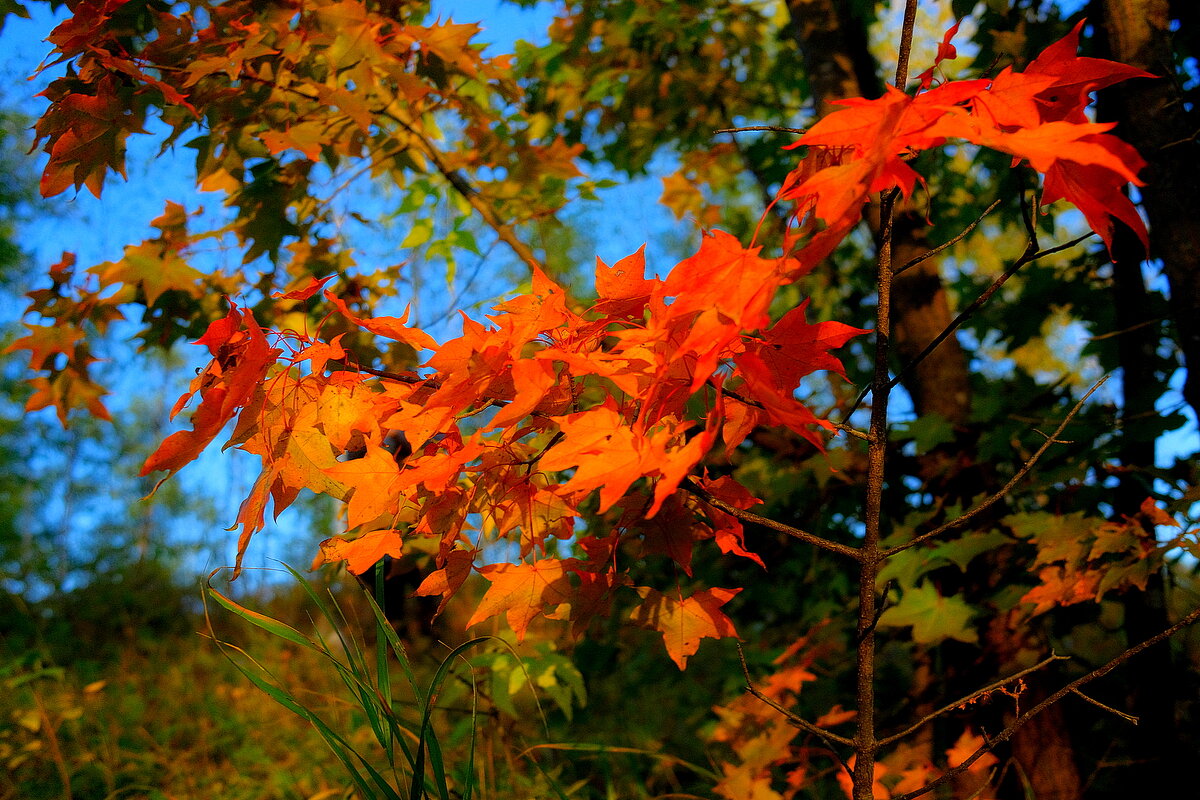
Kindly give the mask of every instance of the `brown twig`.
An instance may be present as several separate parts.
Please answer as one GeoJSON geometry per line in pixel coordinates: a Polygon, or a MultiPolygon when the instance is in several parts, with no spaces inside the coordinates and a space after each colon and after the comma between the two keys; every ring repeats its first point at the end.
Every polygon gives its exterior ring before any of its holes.
{"type": "Polygon", "coordinates": [[[1087,702],[1101,709],[1119,717],[1136,726],[1139,722],[1139,717],[1121,711],[1111,707],[1085,694],[1081,691],[1073,688],[1072,693],[1087,702]]]}
{"type": "Polygon", "coordinates": [[[899,732],[880,739],[880,747],[886,747],[910,735],[920,728],[941,716],[953,710],[971,702],[984,695],[988,694],[1047,666],[1057,660],[1069,660],[1068,656],[1053,654],[1034,665],[977,690],[926,715],[899,732]]]}
{"type": "Polygon", "coordinates": [[[802,129],[783,126],[763,125],[759,126],[747,126],[714,130],[714,135],[725,133],[733,134],[743,132],[765,131],[770,132],[781,132],[802,135],[807,132],[806,129],[802,129]]]}
{"type": "Polygon", "coordinates": [[[898,275],[931,258],[962,240],[988,215],[1001,204],[1002,199],[997,199],[975,220],[954,237],[946,242],[931,249],[911,259],[892,273],[898,275]]]}
{"type": "Polygon", "coordinates": [[[852,772],[849,765],[832,745],[836,743],[850,748],[855,744],[852,739],[834,733],[818,726],[793,713],[774,700],[764,695],[754,684],[749,671],[742,646],[738,642],[737,649],[746,683],[747,692],[783,715],[788,721],[792,725],[815,735],[822,739],[842,764],[848,773],[852,772]]]}
{"type": "Polygon", "coordinates": [[[947,532],[962,527],[973,518],[1009,494],[1013,488],[1036,464],[1052,444],[1063,443],[1058,437],[1082,408],[1091,395],[1095,392],[1108,380],[1109,376],[1104,376],[1091,387],[1080,399],[1055,430],[1003,487],[973,508],[956,518],[903,544],[883,550],[883,558],[887,558],[947,532]]]}
{"type": "Polygon", "coordinates": [[[701,499],[705,503],[742,521],[752,523],[803,541],[816,547],[857,560],[860,552],[852,547],[750,512],[732,505],[716,497],[687,477],[681,482],[680,486],[701,499]]]}
{"type": "MultiPolygon", "coordinates": [[[[1032,253],[1028,250],[993,281],[991,285],[960,313],[932,340],[925,346],[919,354],[901,368],[887,384],[889,390],[896,386],[918,365],[980,308],[1022,267],[1037,260],[1077,245],[1094,234],[1089,232],[1066,243],[1032,253]]],[[[859,394],[846,415],[846,419],[857,410],[867,395],[873,391],[873,387],[867,385],[859,394]]]]}

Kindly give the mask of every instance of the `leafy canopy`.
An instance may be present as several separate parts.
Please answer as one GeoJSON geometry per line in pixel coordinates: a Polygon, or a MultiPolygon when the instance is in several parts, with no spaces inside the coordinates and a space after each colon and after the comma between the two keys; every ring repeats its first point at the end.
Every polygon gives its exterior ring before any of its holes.
{"type": "MultiPolygon", "coordinates": [[[[315,330],[264,330],[252,310],[233,302],[198,341],[213,357],[173,410],[196,402],[190,429],[172,434],[146,462],[142,473],[179,471],[233,422],[231,445],[261,457],[262,471],[239,513],[240,553],[263,524],[268,501],[278,515],[304,488],[345,503],[347,535],[323,543],[321,561],[345,560],[357,571],[416,537],[435,541],[438,567],[417,592],[449,599],[474,568],[491,584],[471,624],[503,613],[519,636],[540,615],[569,622],[576,633],[610,609],[614,593],[628,586],[642,599],[630,619],[661,633],[671,657],[682,669],[702,638],[737,636],[722,608],[737,588],[661,589],[638,585],[636,570],[640,555],[665,553],[687,574],[694,545],[712,539],[722,550],[763,564],[745,544],[741,520],[757,500],[732,477],[709,477],[706,467],[719,443],[729,455],[761,426],[785,428],[820,449],[835,426],[795,398],[800,382],[817,371],[842,372],[832,351],[863,331],[835,321],[809,324],[801,304],[772,324],[769,311],[779,289],[802,280],[855,226],[870,195],[896,190],[908,196],[922,179],[909,164],[915,154],[960,139],[1000,150],[1045,175],[1044,200],[1070,200],[1109,243],[1113,216],[1146,235],[1121,187],[1136,179],[1143,162],[1131,148],[1083,116],[1088,90],[1143,73],[1122,65],[1075,56],[1079,27],[1020,73],[1006,70],[994,78],[935,84],[930,70],[912,96],[892,87],[879,100],[850,100],[796,140],[805,155],[785,182],[778,201],[796,204],[787,254],[772,258],[718,230],[704,234],[699,250],[662,277],[648,277],[642,251],[596,269],[596,301],[582,309],[542,270],[534,266],[531,290],[497,305],[484,323],[463,316],[463,335],[440,344],[401,317],[379,317],[353,310],[320,277],[277,297],[282,302],[328,302],[326,316],[315,330]],[[414,369],[378,369],[342,346],[342,336],[322,337],[323,325],[354,328],[429,355],[414,369]],[[514,542],[519,563],[475,566],[489,538],[514,542]],[[398,463],[382,445],[398,431],[413,453],[398,463]],[[608,527],[579,524],[588,511],[609,520],[608,527]],[[555,542],[570,542],[579,555],[560,559],[555,542]]],[[[119,168],[106,144],[90,156],[75,147],[79,100],[57,95],[52,115],[64,124],[42,130],[55,157],[47,172],[52,192],[79,181],[99,192],[104,167],[119,168]]],[[[95,69],[135,78],[184,112],[200,107],[202,77],[244,74],[246,59],[280,50],[243,35],[244,60],[209,64],[178,88],[165,87],[122,62],[95,61],[95,69]]],[[[286,145],[313,159],[356,138],[370,114],[357,119],[335,98],[324,111],[351,115],[340,136],[322,122],[330,141],[289,138],[286,145]]],[[[31,350],[36,369],[76,344],[71,337],[34,331],[15,346],[31,350]]],[[[354,29],[386,48],[403,45],[405,33],[367,27],[354,29]]],[[[316,5],[318,31],[326,13],[349,14],[355,4],[316,5]]],[[[90,84],[101,103],[114,102],[102,76],[90,84]]],[[[107,270],[108,281],[142,280],[135,272],[107,270]]],[[[820,545],[856,558],[856,550],[807,535],[820,545]]],[[[330,33],[328,58],[336,58],[340,33],[330,33]]],[[[36,297],[34,310],[53,312],[53,305],[36,297]]],[[[319,84],[298,79],[303,97],[319,84]]],[[[55,43],[66,48],[72,40],[60,31],[55,43]]],[[[923,638],[965,634],[922,631],[923,638]]],[[[951,55],[950,33],[939,58],[951,55]]]]}

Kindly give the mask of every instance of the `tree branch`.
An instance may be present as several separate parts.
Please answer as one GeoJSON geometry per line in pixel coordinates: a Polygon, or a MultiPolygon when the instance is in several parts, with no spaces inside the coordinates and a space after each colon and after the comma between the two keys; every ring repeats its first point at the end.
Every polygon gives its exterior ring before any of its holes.
{"type": "Polygon", "coordinates": [[[798,135],[802,135],[808,131],[804,129],[782,126],[765,125],[761,126],[748,126],[713,130],[714,135],[725,133],[735,134],[742,132],[752,132],[757,131],[790,133],[798,135]]]}
{"type": "Polygon", "coordinates": [[[995,745],[1009,740],[1021,726],[1069,694],[1075,693],[1082,686],[1107,674],[1124,662],[1146,649],[1164,640],[1200,619],[1200,606],[1166,629],[1119,654],[1102,666],[1067,684],[1021,715],[996,736],[991,738],[958,766],[949,769],[940,776],[923,787],[896,797],[891,800],[912,800],[929,792],[966,770],[995,745]]]}
{"type": "Polygon", "coordinates": [[[854,743],[852,739],[833,733],[814,724],[791,712],[772,699],[766,696],[754,686],[740,642],[737,648],[746,683],[746,691],[784,716],[790,724],[815,735],[822,739],[842,764],[848,773],[852,772],[848,764],[832,745],[836,743],[848,747],[853,747],[854,743]]]}
{"type": "Polygon", "coordinates": [[[855,560],[861,558],[858,549],[819,536],[736,507],[714,496],[693,481],[689,476],[681,482],[680,486],[693,494],[709,505],[742,521],[755,524],[800,540],[819,548],[842,555],[855,560]]]}
{"type": "Polygon", "coordinates": [[[901,731],[880,739],[880,747],[886,747],[910,735],[914,732],[942,715],[973,701],[982,696],[990,693],[1045,667],[1055,661],[1060,660],[1069,660],[1069,656],[1062,656],[1052,653],[1050,656],[1034,665],[975,691],[928,714],[901,731]]]}
{"type": "Polygon", "coordinates": [[[962,240],[988,215],[1001,204],[1002,199],[997,199],[975,220],[954,237],[946,242],[933,248],[910,260],[900,267],[894,270],[894,275],[899,275],[911,268],[933,257],[962,240]]]}
{"type": "Polygon", "coordinates": [[[1055,430],[1031,457],[1027,459],[1014,476],[1000,489],[971,510],[948,522],[903,544],[884,550],[881,556],[885,559],[930,539],[952,530],[959,528],[1010,493],[1015,486],[1033,467],[1052,444],[1061,443],[1058,437],[1077,414],[1092,394],[1096,391],[1108,380],[1109,376],[1104,376],[1091,387],[1075,405],[1055,430]]]}
{"type": "MultiPolygon", "coordinates": [[[[965,309],[961,312],[909,362],[903,366],[887,384],[889,390],[896,386],[920,363],[926,358],[980,308],[1022,267],[1037,260],[1073,247],[1095,234],[1090,232],[1063,244],[1043,250],[1032,252],[1028,249],[965,309]]],[[[871,385],[862,389],[847,413],[845,419],[849,418],[859,407],[867,395],[874,391],[871,385]]],[[[914,261],[900,269],[896,274],[918,262],[914,261]]]]}

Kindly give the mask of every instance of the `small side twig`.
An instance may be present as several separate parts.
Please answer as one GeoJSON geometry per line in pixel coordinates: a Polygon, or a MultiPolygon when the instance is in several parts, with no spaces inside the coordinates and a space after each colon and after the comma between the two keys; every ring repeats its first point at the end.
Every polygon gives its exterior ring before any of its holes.
{"type": "Polygon", "coordinates": [[[1136,726],[1140,721],[1138,717],[1121,711],[1111,707],[1085,694],[1081,691],[1073,688],[1072,693],[1087,702],[1099,708],[1123,719],[1136,726]]]}
{"type": "Polygon", "coordinates": [[[738,642],[737,649],[746,684],[746,691],[785,717],[791,725],[813,734],[822,740],[839,761],[848,774],[853,774],[849,764],[841,755],[833,745],[836,743],[846,747],[854,747],[854,741],[847,737],[839,735],[822,728],[795,714],[761,692],[753,683],[741,644],[738,642]]]}
{"type": "Polygon", "coordinates": [[[732,505],[716,497],[697,484],[690,477],[683,480],[680,486],[696,496],[709,505],[734,517],[743,522],[750,522],[797,539],[822,549],[842,555],[855,560],[860,558],[858,550],[852,547],[750,512],[732,505]]]}
{"type": "Polygon", "coordinates": [[[1200,619],[1200,606],[1174,624],[1157,634],[1125,650],[1100,667],[1070,682],[1021,715],[1001,732],[981,746],[958,766],[948,769],[940,776],[919,789],[892,798],[892,800],[913,800],[933,790],[969,768],[981,757],[996,745],[1009,740],[1021,726],[1069,694],[1075,693],[1079,688],[1107,674],[1123,663],[1144,650],[1164,640],[1200,619]]]}
{"type": "MultiPolygon", "coordinates": [[[[904,365],[886,385],[889,390],[896,387],[915,367],[926,359],[930,354],[993,296],[1014,274],[1024,266],[1042,258],[1075,246],[1094,235],[1090,232],[1060,245],[1030,253],[1028,250],[993,281],[991,285],[960,313],[908,363],[904,365]]],[[[866,386],[860,392],[845,417],[846,420],[856,411],[868,394],[872,392],[872,386],[866,386]]]]}
{"type": "Polygon", "coordinates": [[[889,579],[885,584],[880,592],[881,598],[870,623],[857,633],[855,640],[856,645],[861,641],[863,637],[874,631],[877,627],[878,623],[884,612],[890,605],[888,596],[892,588],[897,585],[895,579],[889,579]]]}
{"type": "Polygon", "coordinates": [[[893,271],[893,275],[898,275],[927,260],[961,241],[982,222],[982,220],[998,207],[1002,203],[1002,198],[994,201],[977,219],[972,222],[953,238],[911,259],[903,265],[893,271]]]}
{"type": "Polygon", "coordinates": [[[726,133],[734,134],[744,132],[749,132],[760,131],[790,133],[798,135],[802,135],[807,132],[806,129],[795,128],[784,126],[763,125],[759,126],[747,126],[730,128],[718,129],[713,132],[716,135],[726,133]]]}
{"type": "Polygon", "coordinates": [[[1049,657],[1031,666],[977,690],[926,715],[899,732],[880,739],[880,746],[885,747],[907,737],[925,725],[930,723],[939,717],[953,710],[971,702],[985,695],[998,690],[1009,684],[1044,668],[1055,661],[1062,660],[1069,660],[1069,657],[1052,653],[1049,657]]]}

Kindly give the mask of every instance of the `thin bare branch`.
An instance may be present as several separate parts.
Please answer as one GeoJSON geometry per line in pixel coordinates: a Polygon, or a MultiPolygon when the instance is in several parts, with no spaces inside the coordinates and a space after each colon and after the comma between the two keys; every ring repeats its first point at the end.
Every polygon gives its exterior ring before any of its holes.
{"type": "Polygon", "coordinates": [[[1019,671],[1009,676],[977,690],[926,715],[901,731],[880,739],[880,746],[885,747],[909,736],[917,730],[941,716],[953,710],[972,702],[980,697],[995,691],[1034,672],[1039,671],[1055,661],[1062,660],[1069,660],[1068,656],[1053,654],[1034,665],[1019,671]]]}
{"type": "MultiPolygon", "coordinates": [[[[993,296],[1020,268],[1041,258],[1057,253],[1075,246],[1095,234],[1089,232],[1066,243],[1030,253],[1028,249],[1002,274],[993,281],[991,285],[954,319],[909,362],[903,366],[887,384],[889,391],[897,385],[919,364],[993,296]]],[[[847,413],[846,419],[857,410],[865,398],[873,389],[870,385],[862,389],[847,413]]]]}
{"type": "Polygon", "coordinates": [[[847,545],[826,539],[817,535],[736,507],[714,496],[697,484],[690,478],[684,478],[681,487],[698,497],[706,503],[744,522],[749,522],[792,537],[822,549],[842,555],[855,560],[859,560],[859,551],[847,545]]]}
{"type": "Polygon", "coordinates": [[[963,240],[988,215],[1001,204],[1002,199],[997,199],[976,219],[950,240],[927,251],[922,254],[911,259],[906,263],[894,271],[893,275],[898,275],[923,262],[963,240]]]}
{"type": "Polygon", "coordinates": [[[832,745],[835,743],[848,747],[853,747],[854,741],[847,737],[836,734],[820,727],[789,711],[780,704],[762,693],[754,684],[750,674],[740,642],[737,647],[746,683],[747,692],[784,716],[790,724],[815,735],[822,739],[842,764],[848,773],[852,772],[849,765],[832,745]]]}
{"type": "Polygon", "coordinates": [[[1086,402],[1110,377],[1106,375],[1094,384],[1075,405],[1056,429],[1003,487],[966,513],[926,533],[920,535],[908,542],[888,549],[883,552],[883,558],[887,558],[937,536],[962,527],[973,518],[1009,494],[1016,485],[1036,464],[1051,445],[1062,442],[1058,437],[1083,407],[1086,402]]]}
{"type": "Polygon", "coordinates": [[[1144,650],[1161,642],[1200,619],[1200,606],[1161,632],[1122,652],[1100,667],[1070,682],[1021,715],[1001,732],[988,740],[958,766],[949,769],[940,776],[923,787],[896,797],[891,800],[912,800],[929,792],[952,779],[956,775],[970,768],[976,761],[997,744],[1007,741],[1028,721],[1059,701],[1068,694],[1073,694],[1081,687],[1107,674],[1123,663],[1144,650]]]}
{"type": "Polygon", "coordinates": [[[764,131],[769,132],[777,132],[790,133],[800,135],[806,134],[806,129],[795,128],[783,126],[765,125],[759,126],[747,126],[714,130],[714,135],[725,133],[734,134],[744,132],[764,131]]]}
{"type": "Polygon", "coordinates": [[[1073,689],[1072,693],[1089,703],[1099,708],[1123,719],[1134,725],[1139,724],[1139,718],[1111,707],[1085,694],[1077,689],[1073,689]]]}

